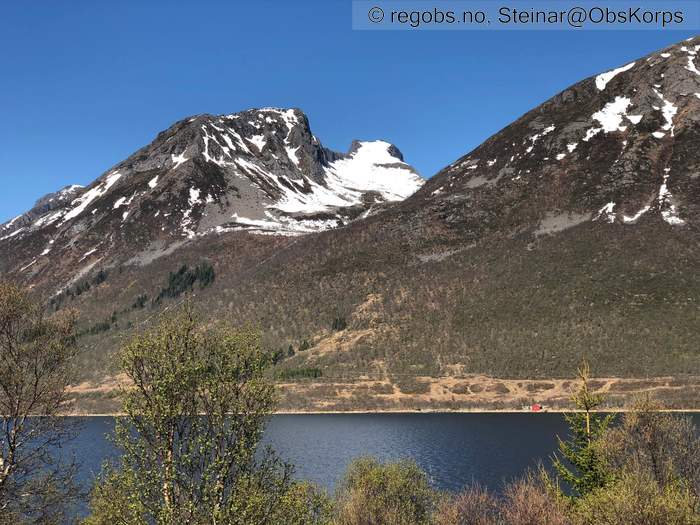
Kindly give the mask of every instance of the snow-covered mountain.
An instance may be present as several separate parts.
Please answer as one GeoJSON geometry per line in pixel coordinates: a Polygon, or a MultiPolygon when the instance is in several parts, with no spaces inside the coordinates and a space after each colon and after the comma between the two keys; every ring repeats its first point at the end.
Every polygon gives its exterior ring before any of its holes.
{"type": "Polygon", "coordinates": [[[142,250],[165,249],[174,242],[179,245],[203,236],[239,231],[275,235],[298,235],[341,226],[361,216],[365,217],[389,203],[401,200],[415,192],[424,182],[395,146],[383,141],[355,141],[346,154],[330,151],[312,134],[306,116],[298,109],[262,108],[223,116],[201,115],[180,121],[158,135],[154,141],[105,173],[86,188],[74,185],[40,199],[30,211],[0,226],[0,247],[15,254],[12,259],[3,261],[6,271],[29,272],[46,264],[55,255],[83,260],[137,254],[142,250]]]}

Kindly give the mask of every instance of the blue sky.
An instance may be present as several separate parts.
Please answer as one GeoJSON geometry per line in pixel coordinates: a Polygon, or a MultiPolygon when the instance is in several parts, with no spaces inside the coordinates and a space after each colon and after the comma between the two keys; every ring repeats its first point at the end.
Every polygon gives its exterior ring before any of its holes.
{"type": "Polygon", "coordinates": [[[693,35],[686,32],[636,31],[351,31],[351,1],[341,0],[298,1],[144,2],[18,2],[1,1],[0,32],[0,164],[3,190],[0,194],[0,223],[29,208],[39,196],[71,183],[87,184],[182,117],[200,113],[227,113],[258,106],[300,107],[307,113],[314,133],[329,147],[345,152],[352,139],[385,139],[395,143],[426,178],[471,149],[523,113],[578,80],[693,35]]]}

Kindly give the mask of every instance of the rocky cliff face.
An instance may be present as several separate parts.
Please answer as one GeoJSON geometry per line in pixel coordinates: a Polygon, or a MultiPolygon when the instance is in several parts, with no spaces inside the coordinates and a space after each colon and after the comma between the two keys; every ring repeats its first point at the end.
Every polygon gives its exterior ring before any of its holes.
{"type": "Polygon", "coordinates": [[[0,262],[3,270],[23,279],[39,274],[42,268],[71,262],[85,265],[98,259],[104,264],[151,258],[174,244],[178,246],[204,236],[239,231],[277,235],[298,235],[341,226],[360,216],[366,216],[388,203],[404,199],[422,185],[423,179],[406,163],[398,149],[389,143],[354,141],[347,155],[326,149],[311,132],[306,116],[300,110],[264,108],[223,116],[200,115],[179,122],[160,134],[154,141],[111,169],[86,188],[72,186],[40,199],[32,210],[0,227],[0,240],[4,253],[14,255],[0,262]]]}
{"type": "Polygon", "coordinates": [[[448,225],[475,239],[488,231],[543,234],[556,232],[584,222],[632,226],[646,222],[661,222],[674,227],[696,228],[700,212],[700,72],[697,66],[700,40],[696,38],[662,50],[576,84],[534,109],[435,176],[414,198],[426,212],[430,209],[448,225]]]}

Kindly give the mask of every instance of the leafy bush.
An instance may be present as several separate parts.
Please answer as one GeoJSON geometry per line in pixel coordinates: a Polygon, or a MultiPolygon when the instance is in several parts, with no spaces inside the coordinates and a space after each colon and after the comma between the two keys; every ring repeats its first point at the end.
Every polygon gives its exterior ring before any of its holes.
{"type": "Polygon", "coordinates": [[[453,496],[445,498],[441,503],[433,519],[434,525],[497,525],[500,511],[498,500],[491,492],[477,485],[467,487],[459,493],[453,496]]]}
{"type": "Polygon", "coordinates": [[[175,315],[165,317],[149,332],[137,336],[120,351],[121,369],[134,386],[121,394],[125,416],[116,421],[115,442],[123,451],[119,458],[104,468],[101,479],[92,490],[90,505],[92,511],[86,522],[91,525],[124,524],[232,524],[307,525],[327,523],[329,504],[326,496],[309,484],[294,481],[292,467],[284,463],[271,451],[258,450],[263,429],[274,406],[274,386],[263,377],[267,361],[258,332],[228,328],[207,329],[186,307],[175,315]]]}
{"type": "Polygon", "coordinates": [[[431,515],[438,500],[438,494],[430,487],[426,474],[413,462],[408,460],[383,464],[373,458],[365,457],[356,460],[350,465],[337,493],[336,506],[336,525],[392,524],[393,525],[428,525],[431,521],[431,515]]]}
{"type": "Polygon", "coordinates": [[[700,515],[693,509],[697,503],[688,491],[679,483],[670,484],[665,487],[660,486],[648,473],[640,473],[624,472],[617,481],[592,492],[586,497],[578,501],[573,511],[573,522],[577,525],[627,525],[631,524],[650,525],[697,525],[700,521],[700,515]]]}
{"type": "Polygon", "coordinates": [[[564,500],[554,493],[538,478],[534,476],[527,476],[507,485],[504,492],[504,498],[501,504],[501,516],[502,522],[511,525],[570,525],[567,515],[567,510],[564,500]]]}

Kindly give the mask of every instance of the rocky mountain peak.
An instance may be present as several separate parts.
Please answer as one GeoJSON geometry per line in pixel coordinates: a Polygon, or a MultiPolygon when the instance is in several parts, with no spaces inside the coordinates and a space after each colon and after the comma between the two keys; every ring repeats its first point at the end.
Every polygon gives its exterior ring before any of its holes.
{"type": "Polygon", "coordinates": [[[529,112],[437,175],[414,198],[428,201],[431,208],[453,226],[477,234],[485,230],[552,232],[586,221],[632,225],[644,220],[661,220],[674,228],[696,222],[700,207],[700,166],[697,155],[700,132],[700,38],[696,37],[582,81],[529,112]]]}
{"type": "Polygon", "coordinates": [[[76,259],[113,256],[132,257],[153,247],[192,241],[200,237],[238,231],[276,235],[299,235],[341,226],[356,218],[375,212],[388,203],[405,199],[425,182],[405,161],[396,147],[384,141],[355,141],[346,155],[324,147],[311,131],[307,116],[299,109],[260,108],[226,115],[198,115],[179,121],[158,135],[155,140],[109,170],[87,187],[72,186],[40,199],[32,210],[0,227],[0,243],[10,246],[21,256],[7,263],[19,271],[39,269],[61,250],[69,250],[76,259]]]}

